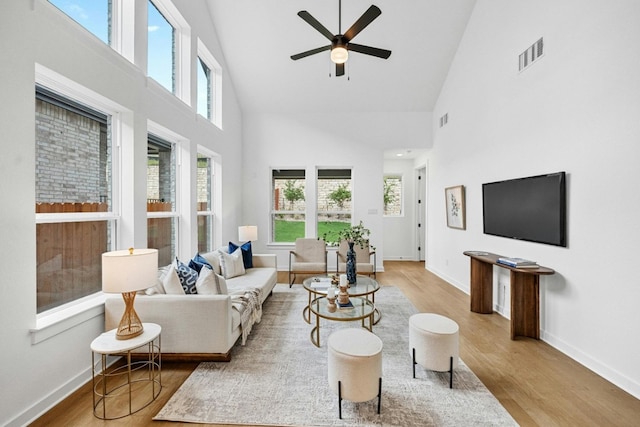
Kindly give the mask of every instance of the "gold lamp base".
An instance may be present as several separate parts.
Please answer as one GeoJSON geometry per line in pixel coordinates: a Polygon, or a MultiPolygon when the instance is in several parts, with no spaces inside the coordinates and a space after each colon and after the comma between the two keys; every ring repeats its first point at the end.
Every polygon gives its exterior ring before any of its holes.
{"type": "Polygon", "coordinates": [[[144,329],[141,321],[134,309],[134,303],[136,292],[126,292],[121,294],[125,303],[125,310],[116,332],[116,339],[121,340],[125,340],[133,338],[142,334],[144,329]]]}

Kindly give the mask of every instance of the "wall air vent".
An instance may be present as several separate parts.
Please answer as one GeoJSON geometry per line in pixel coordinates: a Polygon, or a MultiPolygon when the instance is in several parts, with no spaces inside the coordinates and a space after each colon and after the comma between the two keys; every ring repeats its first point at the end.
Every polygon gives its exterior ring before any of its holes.
{"type": "Polygon", "coordinates": [[[543,38],[541,38],[519,55],[519,71],[522,71],[531,65],[531,64],[542,56],[544,52],[543,46],[543,38]]]}
{"type": "Polygon", "coordinates": [[[445,113],[444,115],[440,117],[439,121],[440,129],[448,123],[448,113],[445,113]]]}

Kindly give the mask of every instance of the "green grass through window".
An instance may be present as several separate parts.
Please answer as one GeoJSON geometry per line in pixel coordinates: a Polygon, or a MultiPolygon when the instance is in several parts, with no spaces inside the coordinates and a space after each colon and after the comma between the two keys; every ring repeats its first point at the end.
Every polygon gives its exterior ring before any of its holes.
{"type": "MultiPolygon", "coordinates": [[[[297,238],[305,236],[305,221],[295,221],[275,220],[275,233],[274,242],[294,242],[297,238]]],[[[337,240],[337,234],[339,230],[350,227],[350,223],[346,222],[330,221],[332,222],[322,221],[318,223],[318,236],[323,237],[326,232],[328,241],[333,241],[337,240]]]]}

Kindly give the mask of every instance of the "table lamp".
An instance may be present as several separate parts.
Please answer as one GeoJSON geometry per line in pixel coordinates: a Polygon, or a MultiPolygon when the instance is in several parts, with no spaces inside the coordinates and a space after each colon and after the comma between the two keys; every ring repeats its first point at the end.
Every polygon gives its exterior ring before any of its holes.
{"type": "Polygon", "coordinates": [[[254,241],[258,240],[257,226],[240,226],[238,229],[238,236],[239,242],[247,242],[254,241]]]}
{"type": "Polygon", "coordinates": [[[157,249],[132,249],[107,252],[102,254],[102,290],[106,293],[121,293],[125,303],[125,310],[116,332],[116,339],[125,340],[141,335],[143,331],[143,324],[134,309],[134,301],[137,291],[145,289],[155,285],[157,281],[158,255],[157,249]]]}

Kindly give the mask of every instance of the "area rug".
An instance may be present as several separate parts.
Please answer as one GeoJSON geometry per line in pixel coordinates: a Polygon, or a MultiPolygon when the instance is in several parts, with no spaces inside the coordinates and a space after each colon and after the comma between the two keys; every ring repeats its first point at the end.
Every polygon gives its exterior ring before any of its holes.
{"type": "Polygon", "coordinates": [[[417,311],[398,288],[383,286],[376,295],[376,305],[382,313],[381,321],[372,329],[383,341],[383,372],[381,413],[377,415],[377,400],[360,403],[342,402],[342,420],[338,419],[338,399],[327,383],[327,338],[334,329],[348,327],[359,327],[359,322],[321,322],[321,348],[310,343],[311,326],[303,320],[302,311],[307,302],[307,292],[300,286],[278,285],[264,304],[262,321],[254,327],[244,347],[236,343],[229,363],[202,362],[153,419],[195,423],[297,426],[510,426],[518,425],[462,360],[454,374],[454,388],[449,390],[449,374],[432,372],[416,365],[416,380],[412,376],[412,365],[408,345],[408,318],[417,311]]]}

